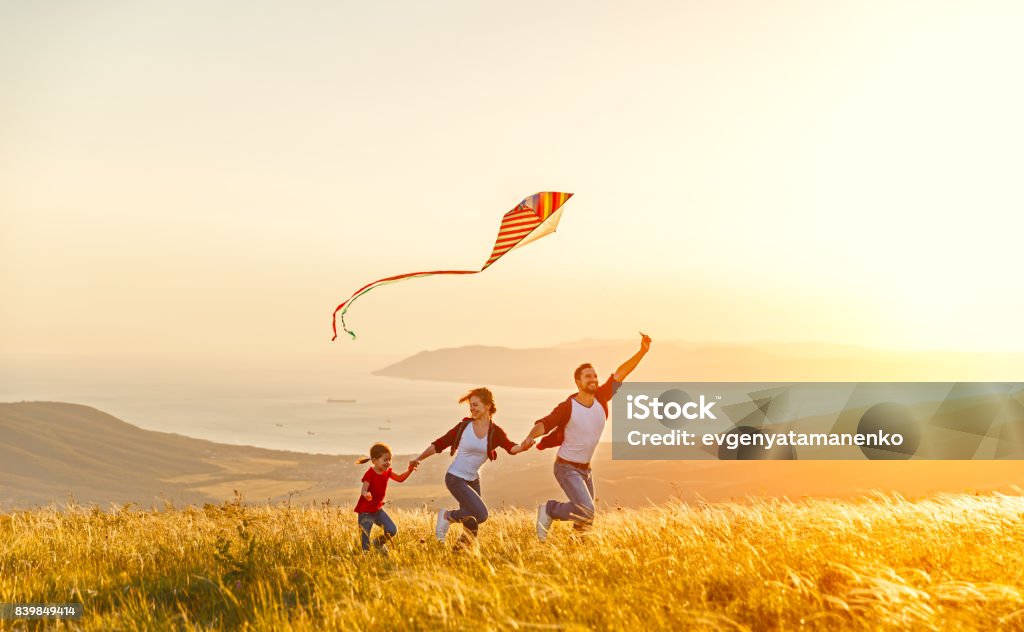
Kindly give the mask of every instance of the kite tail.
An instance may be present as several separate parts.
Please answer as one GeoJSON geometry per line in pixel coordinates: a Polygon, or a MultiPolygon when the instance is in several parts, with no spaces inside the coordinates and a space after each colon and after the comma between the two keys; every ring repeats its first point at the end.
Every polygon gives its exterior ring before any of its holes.
{"type": "Polygon", "coordinates": [[[334,341],[337,337],[337,321],[339,318],[338,312],[341,311],[340,318],[343,330],[350,335],[353,340],[357,339],[355,333],[347,328],[345,324],[344,317],[347,310],[346,304],[351,301],[346,301],[338,306],[335,310],[332,319],[332,329],[333,335],[331,340],[334,341]]]}
{"type": "Polygon", "coordinates": [[[351,297],[337,306],[332,317],[333,342],[337,337],[337,322],[339,318],[339,311],[343,331],[347,332],[354,341],[356,337],[355,332],[347,328],[344,318],[345,314],[356,299],[376,288],[385,285],[409,279],[434,275],[449,274],[461,275],[466,274],[476,274],[481,270],[463,270],[457,271],[443,270],[439,271],[420,272],[398,275],[373,282],[356,291],[351,297]]]}

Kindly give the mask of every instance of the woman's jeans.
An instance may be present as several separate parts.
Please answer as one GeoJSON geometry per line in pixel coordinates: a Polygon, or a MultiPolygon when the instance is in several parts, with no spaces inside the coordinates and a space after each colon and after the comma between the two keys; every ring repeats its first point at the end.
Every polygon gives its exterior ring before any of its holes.
{"type": "Polygon", "coordinates": [[[550,499],[545,506],[549,516],[556,520],[573,521],[576,529],[585,529],[592,524],[595,511],[593,478],[591,467],[582,468],[556,461],[554,465],[554,476],[568,498],[568,502],[560,502],[550,499]]]}
{"type": "Polygon", "coordinates": [[[452,495],[459,503],[459,508],[449,512],[449,520],[453,522],[461,522],[468,533],[475,537],[478,533],[479,525],[486,521],[488,517],[488,511],[481,497],[480,479],[468,481],[450,473],[446,473],[445,484],[452,495]]]}
{"type": "Polygon", "coordinates": [[[397,534],[397,528],[394,523],[384,510],[382,509],[375,512],[365,513],[358,513],[358,524],[360,529],[362,549],[365,551],[370,549],[370,533],[375,524],[381,526],[384,532],[373,541],[374,547],[380,547],[397,534]]]}

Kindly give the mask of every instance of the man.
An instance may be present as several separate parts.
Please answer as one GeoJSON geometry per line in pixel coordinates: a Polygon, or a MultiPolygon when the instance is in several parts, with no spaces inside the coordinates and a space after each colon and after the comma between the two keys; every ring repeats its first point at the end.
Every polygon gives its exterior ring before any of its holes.
{"type": "Polygon", "coordinates": [[[582,364],[575,370],[574,377],[578,391],[556,406],[550,414],[537,421],[521,445],[526,446],[539,436],[546,435],[538,445],[538,450],[559,446],[554,466],[555,478],[568,498],[568,502],[548,501],[538,507],[536,526],[539,540],[545,540],[553,520],[573,521],[575,529],[584,530],[592,524],[595,509],[593,479],[590,463],[607,421],[609,402],[628,375],[634,370],[650,348],[652,338],[642,333],[640,350],[619,367],[604,384],[598,386],[598,374],[590,363],[582,364]]]}

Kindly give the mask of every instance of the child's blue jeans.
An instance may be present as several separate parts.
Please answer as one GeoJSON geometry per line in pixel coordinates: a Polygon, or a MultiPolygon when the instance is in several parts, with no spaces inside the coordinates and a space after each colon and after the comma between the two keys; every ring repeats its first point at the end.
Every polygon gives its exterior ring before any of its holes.
{"type": "Polygon", "coordinates": [[[376,512],[364,513],[358,513],[358,522],[361,534],[361,542],[363,550],[369,550],[371,542],[370,539],[370,534],[375,524],[381,526],[384,532],[373,541],[374,547],[379,547],[384,544],[397,534],[397,528],[392,520],[382,508],[376,512]]]}

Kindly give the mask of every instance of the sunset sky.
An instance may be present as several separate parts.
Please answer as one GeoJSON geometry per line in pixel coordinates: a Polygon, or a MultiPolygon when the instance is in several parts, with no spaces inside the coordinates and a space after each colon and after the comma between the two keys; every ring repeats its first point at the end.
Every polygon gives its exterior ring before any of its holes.
{"type": "Polygon", "coordinates": [[[587,337],[630,338],[641,328],[659,339],[833,342],[892,348],[1024,351],[1021,237],[1024,233],[1023,3],[850,2],[608,2],[152,3],[2,3],[0,12],[0,350],[17,353],[402,353],[461,344],[545,345],[587,337]],[[330,312],[356,289],[380,277],[421,270],[479,268],[490,252],[501,216],[527,195],[546,189],[573,192],[557,234],[508,255],[482,275],[413,280],[362,297],[347,318],[360,340],[330,342],[330,312]]]}

